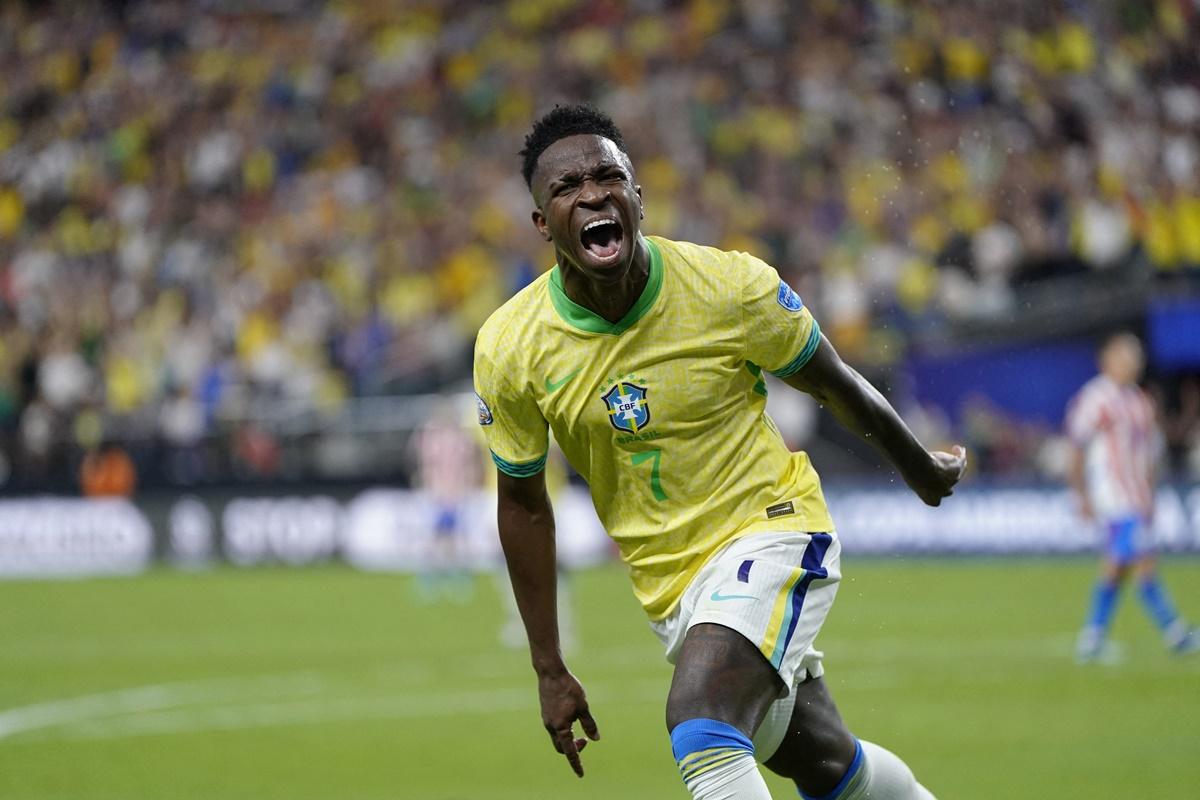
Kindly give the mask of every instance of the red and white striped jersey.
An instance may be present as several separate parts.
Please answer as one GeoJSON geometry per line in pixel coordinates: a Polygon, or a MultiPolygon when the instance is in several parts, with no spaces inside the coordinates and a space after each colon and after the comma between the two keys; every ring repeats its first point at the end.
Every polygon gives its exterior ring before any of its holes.
{"type": "Polygon", "coordinates": [[[1085,451],[1085,480],[1089,498],[1097,514],[1108,519],[1136,515],[1150,515],[1153,509],[1153,488],[1154,474],[1163,445],[1152,402],[1146,393],[1136,385],[1123,386],[1103,375],[1098,375],[1086,383],[1069,403],[1066,421],[1067,433],[1073,443],[1085,451]]]}

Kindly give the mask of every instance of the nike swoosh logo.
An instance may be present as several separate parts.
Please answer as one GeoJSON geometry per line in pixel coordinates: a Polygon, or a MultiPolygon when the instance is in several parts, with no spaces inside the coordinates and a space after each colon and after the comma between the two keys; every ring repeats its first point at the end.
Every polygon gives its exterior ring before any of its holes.
{"type": "Polygon", "coordinates": [[[717,602],[733,600],[754,600],[758,597],[749,595],[721,595],[719,588],[711,594],[710,599],[717,602]]]}
{"type": "Polygon", "coordinates": [[[545,378],[545,388],[547,392],[552,394],[567,384],[575,377],[576,377],[582,369],[577,369],[559,381],[553,381],[549,378],[545,378]]]}

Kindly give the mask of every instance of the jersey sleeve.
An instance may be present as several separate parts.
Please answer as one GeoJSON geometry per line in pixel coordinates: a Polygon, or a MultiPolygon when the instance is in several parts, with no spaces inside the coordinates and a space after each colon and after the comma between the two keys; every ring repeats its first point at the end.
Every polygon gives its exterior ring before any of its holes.
{"type": "Polygon", "coordinates": [[[499,470],[513,477],[530,477],[544,470],[548,449],[548,424],[533,398],[517,389],[504,370],[498,365],[482,338],[477,342],[474,364],[474,383],[478,412],[478,421],[490,451],[493,462],[499,470]]]}
{"type": "Polygon", "coordinates": [[[817,351],[821,337],[819,326],[799,296],[780,276],[776,270],[759,259],[744,253],[733,253],[733,267],[742,286],[741,301],[746,359],[779,377],[788,377],[803,368],[817,351]]]}
{"type": "Polygon", "coordinates": [[[1096,393],[1085,388],[1071,400],[1068,406],[1065,423],[1066,432],[1070,441],[1078,447],[1085,447],[1102,427],[1104,423],[1103,407],[1096,393]]]}

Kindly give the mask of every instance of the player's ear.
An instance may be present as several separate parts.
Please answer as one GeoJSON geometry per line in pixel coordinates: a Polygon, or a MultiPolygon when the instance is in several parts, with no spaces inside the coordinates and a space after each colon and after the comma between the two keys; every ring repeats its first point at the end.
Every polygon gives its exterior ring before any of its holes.
{"type": "Polygon", "coordinates": [[[634,186],[639,202],[639,219],[645,219],[643,196],[642,193],[642,188],[640,184],[634,186]]]}
{"type": "Polygon", "coordinates": [[[545,217],[540,208],[535,208],[532,213],[531,217],[534,225],[543,239],[548,242],[552,239],[545,217]]]}

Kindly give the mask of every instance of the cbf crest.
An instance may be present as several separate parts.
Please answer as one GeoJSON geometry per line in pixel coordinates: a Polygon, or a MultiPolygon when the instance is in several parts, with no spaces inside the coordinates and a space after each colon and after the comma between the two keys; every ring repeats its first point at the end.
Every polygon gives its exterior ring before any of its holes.
{"type": "Polygon", "coordinates": [[[609,421],[618,430],[636,434],[650,423],[650,410],[647,400],[647,388],[628,381],[619,381],[601,398],[606,405],[609,421]]]}

